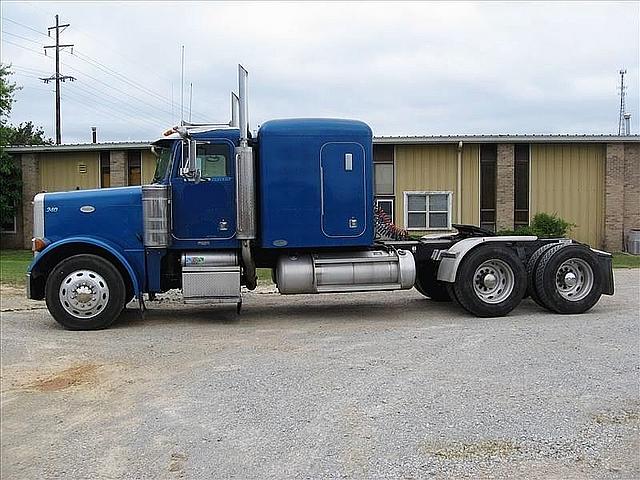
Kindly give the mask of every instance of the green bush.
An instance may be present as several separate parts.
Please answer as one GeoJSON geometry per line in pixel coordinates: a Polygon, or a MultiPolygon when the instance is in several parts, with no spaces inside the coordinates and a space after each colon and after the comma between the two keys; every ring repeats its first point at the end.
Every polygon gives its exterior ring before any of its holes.
{"type": "Polygon", "coordinates": [[[557,216],[557,214],[550,214],[542,212],[535,215],[529,226],[520,227],[514,230],[500,230],[497,235],[533,235],[544,238],[557,238],[566,237],[568,234],[576,225],[565,220],[557,216]]]}

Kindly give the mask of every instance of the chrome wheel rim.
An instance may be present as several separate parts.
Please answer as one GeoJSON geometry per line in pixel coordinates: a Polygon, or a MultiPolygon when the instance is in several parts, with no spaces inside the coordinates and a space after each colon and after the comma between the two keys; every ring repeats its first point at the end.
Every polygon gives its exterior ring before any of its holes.
{"type": "Polygon", "coordinates": [[[59,294],[60,302],[67,313],[77,318],[88,319],[96,316],[105,308],[109,300],[109,288],[104,278],[95,272],[90,270],[78,270],[67,275],[60,285],[59,294]]]}
{"type": "Polygon", "coordinates": [[[591,292],[594,282],[594,274],[592,268],[585,260],[578,258],[571,258],[562,263],[556,272],[556,288],[561,297],[569,301],[577,302],[583,299],[591,292]]]}
{"type": "Polygon", "coordinates": [[[502,302],[510,296],[515,286],[515,276],[511,267],[505,261],[498,259],[492,259],[484,262],[477,268],[474,274],[473,282],[474,294],[484,302],[490,304],[497,304],[502,302]]]}

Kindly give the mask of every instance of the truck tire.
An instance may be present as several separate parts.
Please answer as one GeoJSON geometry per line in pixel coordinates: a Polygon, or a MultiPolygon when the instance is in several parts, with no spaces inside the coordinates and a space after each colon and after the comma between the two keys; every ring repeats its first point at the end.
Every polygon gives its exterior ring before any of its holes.
{"type": "Polygon", "coordinates": [[[456,280],[452,288],[456,299],[461,306],[470,313],[479,317],[498,317],[506,315],[520,303],[526,291],[526,270],[522,262],[516,254],[508,248],[497,246],[485,246],[472,251],[465,257],[457,272],[456,280]]]}
{"type": "Polygon", "coordinates": [[[561,314],[577,314],[585,312],[594,306],[601,296],[603,281],[599,263],[594,253],[584,246],[572,245],[557,245],[550,249],[541,257],[535,272],[535,287],[542,303],[548,309],[561,314]]]}
{"type": "Polygon", "coordinates": [[[50,274],[46,282],[45,297],[48,309],[56,321],[68,330],[93,330],[107,328],[117,319],[124,307],[126,288],[120,273],[110,262],[99,256],[87,254],[80,254],[68,258],[60,262],[50,274]]]}
{"type": "Polygon", "coordinates": [[[541,258],[549,249],[559,245],[564,246],[569,244],[564,244],[550,243],[539,248],[532,254],[527,263],[527,293],[536,303],[544,308],[548,307],[541,301],[535,285],[535,272],[541,258]]]}
{"type": "Polygon", "coordinates": [[[433,301],[438,302],[448,302],[452,300],[447,290],[445,282],[439,282],[433,275],[417,274],[415,284],[414,286],[418,292],[433,301]]]}
{"type": "Polygon", "coordinates": [[[446,289],[448,294],[451,300],[458,305],[462,306],[461,305],[456,296],[453,283],[448,283],[447,281],[446,285],[446,289]]]}

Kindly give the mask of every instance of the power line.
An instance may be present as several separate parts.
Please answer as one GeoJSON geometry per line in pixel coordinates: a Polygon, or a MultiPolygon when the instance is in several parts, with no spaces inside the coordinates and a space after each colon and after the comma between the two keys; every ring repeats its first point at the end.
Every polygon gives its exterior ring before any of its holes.
{"type": "Polygon", "coordinates": [[[40,42],[38,42],[27,37],[26,37],[6,31],[2,31],[3,35],[7,35],[21,39],[30,42],[39,46],[40,44],[40,42]]]}
{"type": "Polygon", "coordinates": [[[113,90],[129,97],[138,102],[146,105],[152,108],[164,113],[168,115],[168,111],[162,109],[155,105],[149,103],[124,91],[124,90],[118,88],[99,79],[88,74],[84,71],[63,62],[63,66],[64,65],[73,70],[80,73],[93,80],[113,90]]]}
{"type": "Polygon", "coordinates": [[[136,123],[142,126],[151,127],[157,129],[157,125],[144,117],[140,117],[122,110],[119,110],[118,107],[113,107],[105,103],[96,104],[93,100],[95,100],[94,96],[90,92],[86,95],[77,91],[72,92],[66,92],[65,97],[73,100],[84,107],[92,110],[99,114],[107,114],[110,118],[115,114],[118,121],[122,117],[124,117],[129,121],[136,123]]]}
{"type": "Polygon", "coordinates": [[[31,72],[42,75],[47,73],[46,71],[42,70],[15,64],[11,64],[11,69],[20,70],[28,72],[31,72]]]}
{"type": "MultiPolygon", "coordinates": [[[[105,74],[110,75],[122,82],[130,86],[132,86],[153,97],[154,97],[163,102],[167,102],[167,98],[161,94],[124,75],[86,54],[81,52],[76,49],[73,56],[103,71],[105,74]]],[[[194,111],[197,117],[207,118],[206,116],[201,114],[200,112],[194,111]]],[[[176,107],[178,105],[171,105],[172,107],[176,107]]]]}
{"type": "MultiPolygon", "coordinates": [[[[140,67],[140,59],[134,60],[126,57],[116,50],[111,48],[107,45],[102,46],[112,52],[132,65],[140,67]]],[[[100,40],[77,27],[74,27],[74,31],[86,37],[91,40],[96,40],[100,42],[100,40]]],[[[83,56],[92,61],[110,70],[121,77],[123,76],[106,66],[100,62],[84,54],[79,55],[83,56]]],[[[33,28],[10,19],[6,19],[14,23],[44,36],[43,33],[33,28]]],[[[202,121],[206,121],[206,115],[204,115],[200,112],[194,110],[194,114],[198,117],[202,117],[202,121]]],[[[168,101],[166,97],[154,92],[151,94],[159,98],[164,102],[168,101]]],[[[158,75],[161,76],[170,81],[173,79],[159,72],[154,72],[158,75]]],[[[36,12],[41,13],[29,2],[27,2],[28,6],[36,12]]],[[[136,82],[135,83],[141,88],[149,92],[152,92],[150,90],[136,82]]],[[[172,101],[172,108],[178,107],[178,104],[172,101]]]]}
{"type": "MultiPolygon", "coordinates": [[[[164,113],[168,116],[170,115],[168,111],[159,108],[155,105],[149,103],[116,87],[101,80],[93,76],[78,68],[63,62],[59,62],[64,66],[74,71],[82,74],[86,77],[95,81],[110,89],[122,94],[146,106],[164,113]]],[[[38,55],[44,55],[44,54],[35,50],[7,40],[6,42],[18,47],[29,51],[38,55]]],[[[170,117],[168,123],[170,123],[174,120],[170,117]]]]}
{"type": "MultiPolygon", "coordinates": [[[[118,98],[110,95],[104,92],[98,92],[87,89],[76,83],[76,87],[90,96],[90,97],[94,104],[95,99],[100,99],[106,106],[110,106],[112,109],[116,109],[127,115],[136,117],[142,113],[140,110],[130,106],[126,103],[121,102],[118,98]]],[[[153,125],[156,129],[160,126],[155,122],[149,119],[148,123],[153,125]]]]}
{"type": "Polygon", "coordinates": [[[6,39],[2,42],[10,44],[22,49],[27,50],[31,52],[35,53],[39,55],[45,56],[45,54],[44,53],[25,46],[19,44],[6,39]]]}
{"type": "Polygon", "coordinates": [[[29,26],[11,19],[6,17],[3,17],[3,19],[12,23],[20,26],[27,29],[39,34],[45,37],[49,36],[40,31],[29,26]]]}
{"type": "MultiPolygon", "coordinates": [[[[167,102],[173,111],[177,105],[175,101],[168,102],[166,97],[142,84],[82,52],[75,50],[71,55],[79,60],[84,62],[117,80],[128,87],[132,87],[136,91],[144,96],[152,99],[161,101],[163,106],[167,102]]],[[[81,69],[60,61],[61,64],[87,77],[102,85],[111,91],[117,92],[157,112],[167,114],[170,123],[174,122],[173,114],[164,108],[154,103],[153,104],[140,97],[116,87],[111,83],[107,83],[97,78],[90,75],[81,69]]],[[[5,20],[43,36],[47,36],[41,32],[27,25],[5,17],[5,20]]],[[[25,46],[7,40],[8,43],[41,56],[42,53],[25,46]]],[[[16,34],[12,34],[15,38],[19,38],[26,41],[38,44],[34,40],[16,34]]],[[[194,116],[203,118],[207,118],[199,112],[191,109],[194,116]]],[[[89,37],[91,37],[74,26],[74,31],[79,32],[89,37]]],[[[29,69],[29,73],[32,71],[37,72],[37,69],[29,69]]],[[[60,28],[66,28],[69,24],[60,26],[60,28]]],[[[128,109],[130,104],[124,104],[128,109]]],[[[105,95],[114,98],[105,92],[105,95]]],[[[91,92],[94,97],[96,92],[91,92]]],[[[52,81],[56,77],[50,77],[52,81]]]]}

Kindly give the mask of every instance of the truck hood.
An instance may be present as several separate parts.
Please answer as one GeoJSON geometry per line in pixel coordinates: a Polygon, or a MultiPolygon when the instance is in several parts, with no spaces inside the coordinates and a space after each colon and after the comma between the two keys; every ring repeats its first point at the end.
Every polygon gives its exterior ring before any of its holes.
{"type": "Polygon", "coordinates": [[[46,240],[52,243],[62,239],[77,236],[89,236],[110,241],[125,249],[143,249],[143,234],[141,186],[64,192],[46,193],[37,195],[34,202],[34,234],[43,233],[46,240]]]}

